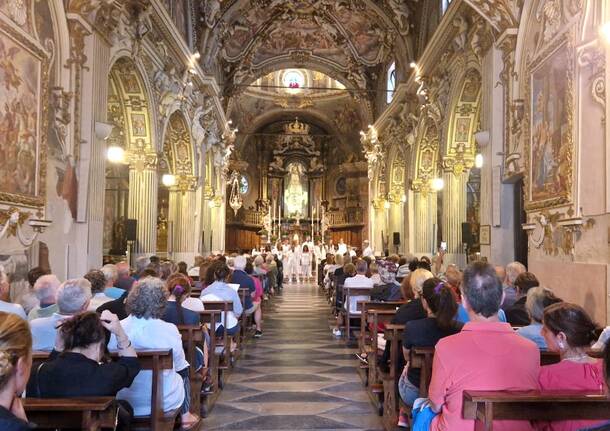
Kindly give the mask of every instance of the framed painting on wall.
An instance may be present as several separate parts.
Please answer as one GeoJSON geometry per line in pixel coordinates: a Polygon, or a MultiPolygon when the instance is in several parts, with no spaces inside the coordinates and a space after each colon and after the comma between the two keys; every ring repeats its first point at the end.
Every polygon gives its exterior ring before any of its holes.
{"type": "Polygon", "coordinates": [[[490,245],[491,241],[491,226],[489,225],[481,225],[479,229],[479,241],[480,245],[490,245]]]}
{"type": "Polygon", "coordinates": [[[570,199],[572,183],[573,121],[573,58],[570,40],[567,36],[565,42],[553,47],[551,52],[544,52],[530,65],[529,124],[529,148],[526,154],[528,158],[528,201],[526,205],[527,209],[545,208],[565,203],[570,199]]]}
{"type": "Polygon", "coordinates": [[[46,137],[48,100],[48,54],[36,43],[19,29],[6,21],[6,17],[0,12],[0,79],[3,83],[0,87],[0,169],[0,203],[28,207],[43,207],[45,202],[46,160],[46,137]]]}

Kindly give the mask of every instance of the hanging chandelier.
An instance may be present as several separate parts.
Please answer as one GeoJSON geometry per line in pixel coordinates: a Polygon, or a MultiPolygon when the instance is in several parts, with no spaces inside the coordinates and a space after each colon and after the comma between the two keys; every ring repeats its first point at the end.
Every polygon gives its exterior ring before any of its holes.
{"type": "Polygon", "coordinates": [[[230,178],[231,186],[231,190],[229,200],[229,205],[233,209],[235,216],[237,213],[242,206],[243,203],[241,195],[240,184],[241,174],[237,171],[233,171],[230,178]]]}

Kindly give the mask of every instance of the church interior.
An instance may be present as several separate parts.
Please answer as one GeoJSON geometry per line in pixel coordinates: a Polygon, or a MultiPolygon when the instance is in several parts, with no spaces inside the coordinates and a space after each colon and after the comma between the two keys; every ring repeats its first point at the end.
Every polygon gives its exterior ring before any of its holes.
{"type": "MultiPolygon", "coordinates": [[[[610,323],[610,115],[605,86],[610,77],[610,0],[0,0],[0,429],[103,429],[111,412],[119,429],[131,429],[120,416],[127,403],[133,429],[272,430],[318,429],[519,430],[610,430],[608,387],[610,323]],[[444,292],[453,294],[451,322],[503,325],[516,337],[527,325],[538,325],[532,344],[542,342],[534,388],[524,383],[525,358],[509,363],[519,376],[503,386],[491,371],[465,377],[473,386],[440,390],[455,370],[448,363],[449,338],[457,337],[442,320],[444,292]],[[102,362],[74,344],[76,335],[55,342],[73,328],[67,321],[112,333],[108,346],[102,343],[108,363],[129,368],[125,356],[138,358],[140,373],[114,392],[60,393],[35,398],[30,389],[34,376],[44,387],[40,364],[74,360],[66,351],[102,362]],[[543,389],[564,361],[593,369],[599,381],[590,389],[584,376],[557,390],[581,390],[561,398],[543,389]],[[10,348],[14,307],[29,321],[33,342],[22,354],[10,348]],[[143,411],[134,386],[142,385],[143,373],[152,374],[143,411]],[[78,399],[84,395],[111,396],[107,404],[86,407],[78,399]],[[183,392],[180,403],[168,408],[169,396],[173,376],[183,392]],[[21,356],[31,358],[28,390],[20,382],[21,356]],[[76,312],[63,310],[82,289],[89,296],[76,312]],[[537,391],[513,402],[506,401],[512,389],[537,391]],[[431,318],[440,326],[433,331],[410,323],[431,318]],[[2,404],[7,389],[24,405],[2,404]],[[428,402],[418,409],[409,396],[413,391],[428,402]],[[573,345],[579,329],[590,335],[584,343],[573,345]],[[178,346],[163,344],[178,329],[178,346]],[[78,419],[62,419],[58,405],[78,419]],[[42,319],[54,320],[42,334],[42,319]],[[513,320],[518,306],[525,320],[513,320]],[[492,311],[480,304],[497,301],[492,311]],[[186,314],[195,313],[195,330],[186,314]],[[422,425],[426,408],[432,416],[422,425]]],[[[492,355],[488,363],[502,364],[504,359],[492,355]]]]}

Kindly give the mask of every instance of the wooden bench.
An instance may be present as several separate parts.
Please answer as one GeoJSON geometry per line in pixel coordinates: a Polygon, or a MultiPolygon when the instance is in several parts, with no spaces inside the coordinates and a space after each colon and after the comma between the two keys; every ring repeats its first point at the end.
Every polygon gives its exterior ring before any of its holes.
{"type": "Polygon", "coordinates": [[[387,324],[384,333],[385,340],[391,343],[390,354],[390,360],[389,373],[382,374],[384,394],[384,399],[383,416],[382,421],[385,429],[395,429],[398,418],[399,403],[398,384],[398,377],[396,368],[399,361],[399,355],[402,355],[402,333],[404,329],[404,324],[387,324]]]}
{"type": "MultiPolygon", "coordinates": [[[[416,369],[420,369],[420,384],[419,391],[420,397],[427,397],[432,373],[432,367],[434,354],[435,350],[434,347],[416,347],[410,350],[410,360],[409,367],[416,369]]],[[[548,365],[560,362],[560,357],[557,352],[545,351],[540,351],[540,366],[548,365]]],[[[602,358],[602,352],[591,350],[587,352],[591,357],[602,358]]]]}
{"type": "Polygon", "coordinates": [[[26,398],[22,400],[24,408],[29,421],[36,424],[38,428],[69,428],[96,431],[102,428],[115,428],[117,417],[117,406],[114,397],[83,397],[79,398],[26,398]]]}
{"type": "MultiPolygon", "coordinates": [[[[228,336],[227,320],[228,312],[234,309],[232,301],[203,301],[205,311],[206,310],[217,311],[221,313],[220,322],[223,327],[223,347],[220,355],[219,369],[226,369],[230,368],[232,355],[231,350],[231,338],[233,337],[228,336]]],[[[216,348],[220,347],[218,343],[216,348]]],[[[237,338],[239,338],[238,334],[237,338]]]]}
{"type": "Polygon", "coordinates": [[[354,310],[350,310],[350,298],[361,296],[365,296],[370,299],[371,288],[361,287],[347,287],[343,286],[343,293],[344,297],[343,306],[340,310],[339,313],[343,314],[345,318],[344,322],[346,330],[345,331],[345,339],[349,344],[353,340],[351,332],[352,327],[351,323],[351,319],[361,319],[362,314],[354,310]]]}
{"type": "Polygon", "coordinates": [[[203,348],[204,340],[203,329],[201,325],[177,325],[178,329],[181,335],[186,358],[190,365],[189,370],[189,377],[191,392],[190,412],[199,415],[201,408],[201,390],[203,382],[202,370],[196,371],[196,365],[197,347],[203,348]]]}
{"type": "MultiPolygon", "coordinates": [[[[147,416],[134,417],[132,429],[140,429],[145,428],[154,431],[159,431],[172,430],[179,411],[179,409],[167,412],[164,411],[163,400],[163,370],[173,370],[173,357],[171,348],[161,350],[137,350],[137,358],[142,370],[148,370],[152,372],[151,398],[151,414],[147,416]]],[[[49,358],[50,352],[44,352],[36,351],[32,353],[33,361],[33,369],[37,369],[38,366],[49,358]]],[[[115,360],[120,357],[117,352],[111,352],[111,358],[115,360]]],[[[80,398],[66,398],[66,402],[71,402],[80,398]]]]}
{"type": "Polygon", "coordinates": [[[215,328],[216,323],[220,321],[221,312],[217,310],[205,310],[199,312],[201,324],[207,326],[210,339],[210,343],[208,347],[208,361],[203,370],[202,375],[209,375],[212,388],[211,392],[202,393],[201,400],[201,407],[200,411],[202,417],[207,417],[213,406],[223,386],[223,377],[219,368],[220,359],[224,354],[224,345],[219,347],[216,335],[215,330],[210,328],[215,328]]]}
{"type": "MultiPolygon", "coordinates": [[[[359,342],[359,348],[361,352],[367,351],[367,350],[372,343],[372,335],[367,336],[367,325],[371,326],[373,323],[369,321],[369,315],[372,310],[384,312],[384,315],[390,316],[394,316],[397,310],[405,302],[388,301],[390,302],[372,301],[357,301],[357,311],[361,311],[361,322],[359,342]]],[[[381,324],[386,322],[377,322],[381,324]]],[[[373,327],[377,328],[377,324],[373,327]]]]}
{"type": "Polygon", "coordinates": [[[565,391],[463,391],[463,418],[483,422],[486,431],[493,431],[493,420],[539,420],[544,421],[567,420],[599,420],[610,419],[610,400],[605,392],[592,392],[588,393],[565,391]]]}

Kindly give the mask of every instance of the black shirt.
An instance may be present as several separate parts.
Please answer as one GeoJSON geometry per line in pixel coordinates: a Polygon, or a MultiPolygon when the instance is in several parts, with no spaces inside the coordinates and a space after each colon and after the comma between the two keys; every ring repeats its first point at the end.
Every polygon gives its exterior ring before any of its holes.
{"type": "Polygon", "coordinates": [[[530,324],[530,318],[525,307],[527,297],[523,296],[516,301],[512,306],[504,310],[506,315],[507,321],[509,323],[513,326],[526,326],[530,324]]]}
{"type": "Polygon", "coordinates": [[[0,406],[0,430],[5,431],[28,431],[34,428],[27,423],[16,416],[10,411],[2,406],[0,406]]]}
{"type": "Polygon", "coordinates": [[[32,370],[32,374],[28,383],[27,393],[29,397],[56,398],[86,396],[115,396],[119,390],[130,386],[141,368],[136,357],[121,357],[117,360],[108,363],[100,364],[79,353],[71,352],[60,353],[53,351],[48,361],[44,363],[36,370],[32,370]]]}
{"type": "Polygon", "coordinates": [[[405,324],[412,320],[417,320],[426,318],[427,314],[422,305],[420,297],[412,300],[407,303],[402,305],[397,311],[391,322],[391,323],[396,324],[405,324]]]}
{"type": "Polygon", "coordinates": [[[176,325],[199,325],[200,321],[200,317],[199,314],[189,309],[182,308],[182,320],[180,317],[176,301],[168,301],[166,306],[165,313],[162,319],[167,322],[172,323],[176,325]]]}
{"type": "MultiPolygon", "coordinates": [[[[437,325],[436,318],[428,317],[423,319],[415,320],[406,323],[405,328],[403,332],[402,343],[403,348],[410,349],[414,347],[434,347],[441,338],[458,333],[462,329],[463,323],[454,322],[454,326],[447,330],[440,329],[437,325]]],[[[414,385],[419,387],[420,381],[420,369],[409,368],[407,376],[409,381],[414,385]]]]}
{"type": "Polygon", "coordinates": [[[128,295],[128,292],[125,292],[120,298],[107,302],[98,307],[95,311],[100,315],[104,310],[108,310],[114,314],[116,314],[119,320],[125,319],[128,315],[126,311],[125,305],[125,301],[128,295]]]}

